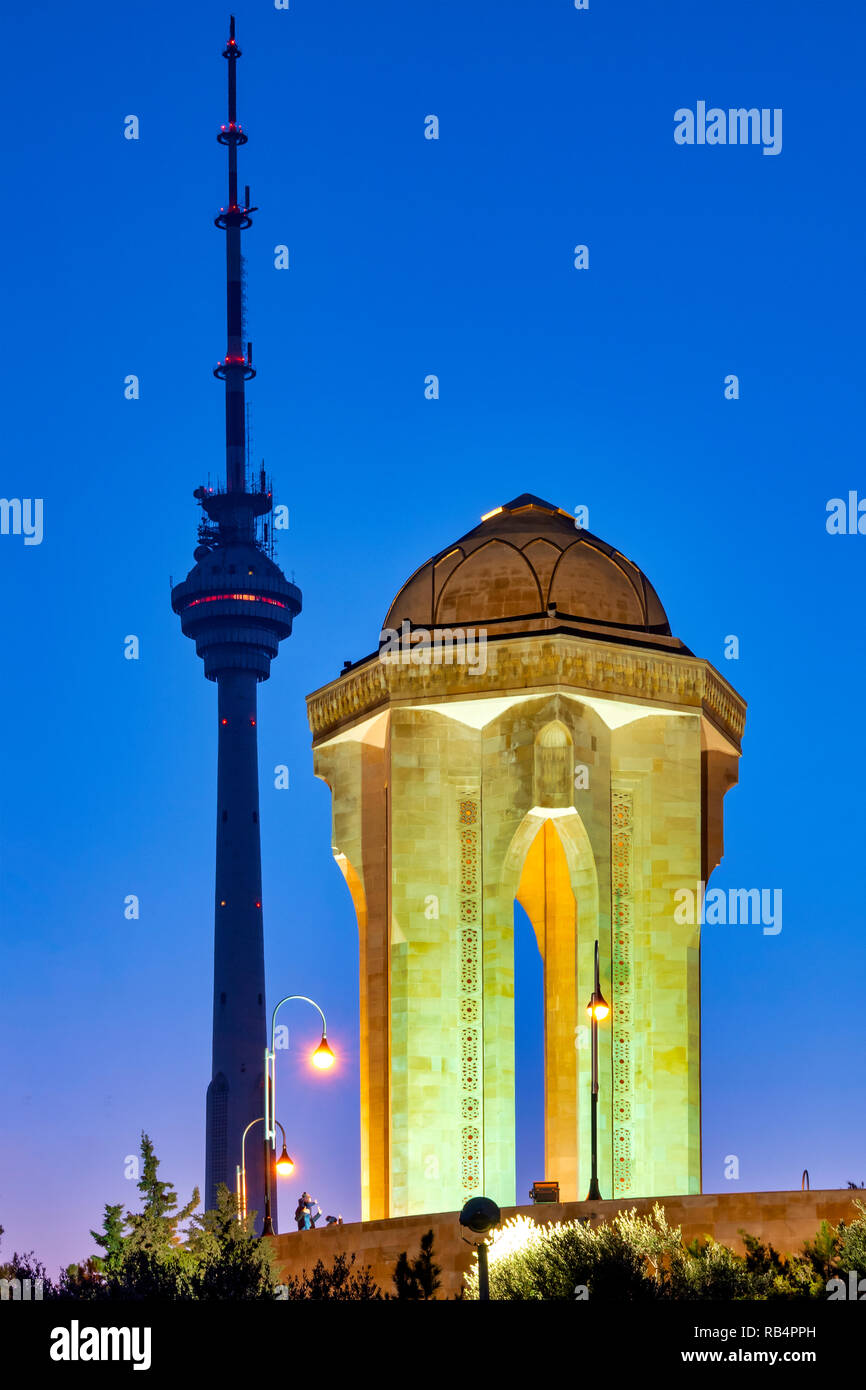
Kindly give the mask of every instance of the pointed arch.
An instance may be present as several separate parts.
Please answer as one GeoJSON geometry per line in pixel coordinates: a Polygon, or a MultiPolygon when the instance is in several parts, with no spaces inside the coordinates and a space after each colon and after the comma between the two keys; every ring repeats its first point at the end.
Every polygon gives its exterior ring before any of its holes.
{"type": "Polygon", "coordinates": [[[560,719],[553,719],[544,725],[536,735],[534,755],[534,800],[536,806],[548,808],[563,809],[572,806],[574,788],[573,771],[574,763],[572,734],[560,719]]]}
{"type": "Polygon", "coordinates": [[[593,943],[598,933],[599,890],[595,861],[587,831],[577,811],[551,817],[528,813],[514,834],[506,858],[506,871],[517,878],[514,896],[526,912],[533,926],[544,967],[545,1175],[559,1180],[562,1200],[576,1200],[580,1196],[581,1056],[577,1044],[583,1016],[583,992],[589,997],[593,943]]]}

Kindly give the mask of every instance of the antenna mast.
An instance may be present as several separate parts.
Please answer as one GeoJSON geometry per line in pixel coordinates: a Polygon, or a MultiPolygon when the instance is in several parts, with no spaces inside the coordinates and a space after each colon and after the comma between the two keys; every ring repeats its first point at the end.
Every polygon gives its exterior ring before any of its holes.
{"type": "Polygon", "coordinates": [[[223,54],[228,62],[228,123],[221,126],[217,139],[228,150],[228,202],[215,219],[215,225],[226,233],[227,323],[227,346],[225,359],[214,368],[214,375],[225,381],[226,457],[226,488],[229,493],[245,491],[246,458],[245,435],[245,383],[256,375],[251,363],[252,343],[244,344],[241,232],[252,225],[249,186],[245,190],[244,205],[238,202],[237,149],[249,139],[237,121],[236,100],[236,64],[242,53],[235,39],[235,18],[231,15],[229,40],[223,54]]]}

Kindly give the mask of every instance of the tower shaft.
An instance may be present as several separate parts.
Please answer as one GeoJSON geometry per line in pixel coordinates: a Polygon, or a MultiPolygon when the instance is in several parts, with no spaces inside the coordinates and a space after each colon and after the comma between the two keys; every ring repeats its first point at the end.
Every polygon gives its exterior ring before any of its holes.
{"type": "MultiPolygon", "coordinates": [[[[215,1206],[218,1183],[233,1187],[236,1162],[234,1152],[247,1125],[263,1112],[263,1056],[266,1043],[265,991],[257,748],[257,681],[254,671],[225,671],[217,678],[219,723],[215,898],[212,1080],[209,1086],[206,1169],[207,1206],[215,1206]]],[[[245,1151],[247,1191],[251,1198],[263,1192],[262,1133],[252,1130],[245,1151]]]]}

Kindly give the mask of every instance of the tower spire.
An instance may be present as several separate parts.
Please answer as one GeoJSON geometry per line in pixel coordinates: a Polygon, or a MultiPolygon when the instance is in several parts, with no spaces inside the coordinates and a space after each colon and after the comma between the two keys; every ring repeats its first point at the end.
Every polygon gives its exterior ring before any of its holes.
{"type": "Polygon", "coordinates": [[[230,36],[223,54],[228,63],[228,122],[220,127],[216,140],[228,149],[228,201],[214,220],[217,227],[226,232],[226,295],[227,335],[226,356],[214,370],[214,375],[225,381],[226,456],[226,488],[229,493],[245,492],[246,488],[245,461],[245,383],[255,375],[251,362],[251,343],[244,343],[241,232],[252,225],[248,186],[243,204],[238,201],[237,150],[249,139],[237,120],[236,67],[241,51],[235,39],[235,18],[230,16],[230,36]]]}

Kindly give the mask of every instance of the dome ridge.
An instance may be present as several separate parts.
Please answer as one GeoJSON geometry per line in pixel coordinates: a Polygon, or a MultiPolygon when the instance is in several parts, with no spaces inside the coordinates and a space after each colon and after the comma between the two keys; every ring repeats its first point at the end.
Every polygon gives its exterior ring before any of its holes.
{"type": "Polygon", "coordinates": [[[476,526],[421,565],[402,586],[389,609],[383,627],[394,631],[407,621],[412,629],[460,625],[487,628],[491,637],[546,630],[572,630],[606,640],[666,646],[684,652],[683,644],[672,636],[664,608],[650,581],[635,563],[603,539],[578,526],[575,515],[528,491],[484,514],[476,526]]]}

